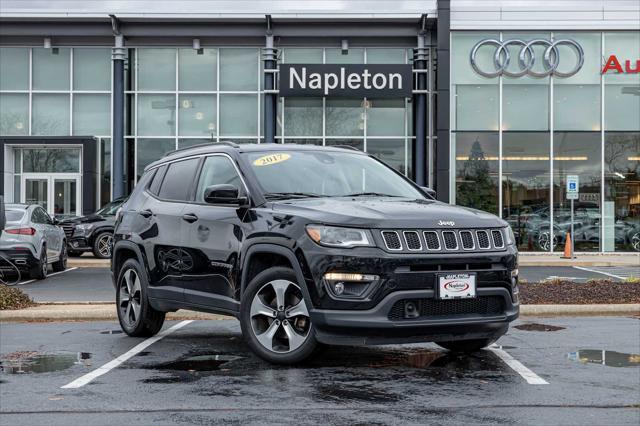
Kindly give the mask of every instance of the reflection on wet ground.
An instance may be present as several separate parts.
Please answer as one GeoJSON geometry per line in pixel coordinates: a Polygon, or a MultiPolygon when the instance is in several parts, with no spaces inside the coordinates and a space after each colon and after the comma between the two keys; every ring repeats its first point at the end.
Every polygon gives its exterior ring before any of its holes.
{"type": "Polygon", "coordinates": [[[598,364],[613,367],[640,367],[640,354],[620,353],[621,352],[595,349],[582,349],[577,351],[567,354],[567,358],[572,361],[579,362],[583,364],[598,364]]]}
{"type": "Polygon", "coordinates": [[[92,353],[80,352],[74,353],[68,352],[46,353],[31,351],[22,351],[20,352],[15,352],[4,355],[0,358],[0,372],[8,374],[42,373],[58,371],[64,370],[74,365],[83,365],[87,367],[91,366],[92,353]]]}
{"type": "MultiPolygon", "coordinates": [[[[143,380],[144,383],[167,384],[172,383],[189,382],[197,380],[201,377],[200,373],[221,370],[221,365],[244,358],[239,356],[210,353],[193,353],[174,361],[160,364],[148,365],[143,368],[160,371],[162,370],[173,374],[169,376],[161,376],[153,377],[143,380]]],[[[151,354],[148,351],[146,355],[151,354]]]]}
{"type": "Polygon", "coordinates": [[[563,330],[567,328],[565,327],[555,326],[551,325],[535,323],[525,323],[527,324],[522,324],[514,326],[514,328],[525,331],[545,331],[543,332],[563,330]]]}

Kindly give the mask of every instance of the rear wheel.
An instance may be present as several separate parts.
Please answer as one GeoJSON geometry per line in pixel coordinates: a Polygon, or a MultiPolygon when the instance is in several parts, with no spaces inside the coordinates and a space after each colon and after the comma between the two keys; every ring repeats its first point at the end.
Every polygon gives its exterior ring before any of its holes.
{"type": "Polygon", "coordinates": [[[47,255],[46,250],[46,246],[43,246],[41,250],[40,258],[34,265],[30,272],[31,278],[41,280],[46,278],[48,271],[47,255]]]}
{"type": "Polygon", "coordinates": [[[436,342],[436,344],[440,346],[453,352],[470,353],[478,351],[490,345],[498,339],[496,338],[490,338],[488,339],[484,339],[462,340],[443,342],[436,342]]]}
{"type": "Polygon", "coordinates": [[[129,259],[123,265],[118,276],[116,295],[116,301],[118,318],[122,329],[130,336],[137,337],[146,337],[154,335],[159,332],[163,325],[165,318],[165,313],[156,310],[149,304],[147,295],[148,283],[147,279],[140,264],[134,259],[129,259]]]}
{"type": "Polygon", "coordinates": [[[253,351],[262,358],[272,363],[279,364],[292,364],[302,361],[312,355],[317,346],[314,328],[301,289],[298,284],[295,274],[291,269],[282,267],[273,267],[257,275],[247,287],[242,297],[240,320],[244,339],[253,351]]]}
{"type": "Polygon", "coordinates": [[[54,262],[52,265],[54,271],[57,272],[63,271],[66,269],[67,263],[67,255],[66,242],[63,242],[58,261],[54,262]]]}

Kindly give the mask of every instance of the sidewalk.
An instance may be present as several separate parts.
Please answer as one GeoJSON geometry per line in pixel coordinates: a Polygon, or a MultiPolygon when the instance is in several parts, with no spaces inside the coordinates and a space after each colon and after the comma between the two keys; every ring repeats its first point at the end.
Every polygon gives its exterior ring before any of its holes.
{"type": "MultiPolygon", "coordinates": [[[[559,252],[555,253],[519,253],[519,266],[594,266],[598,267],[607,266],[640,266],[640,253],[576,253],[576,259],[561,259],[562,254],[559,252]]],[[[68,258],[68,267],[79,267],[86,268],[93,267],[110,268],[110,259],[103,260],[85,256],[77,258],[68,258]]]]}
{"type": "Polygon", "coordinates": [[[562,253],[519,253],[519,266],[594,266],[598,267],[607,266],[640,266],[640,253],[575,253],[576,259],[561,259],[562,253]]]}
{"type": "MultiPolygon", "coordinates": [[[[60,304],[44,304],[21,310],[8,310],[0,311],[0,322],[49,321],[88,321],[117,320],[115,303],[84,303],[60,304]]],[[[589,305],[521,305],[520,310],[521,316],[582,316],[605,315],[640,315],[640,304],[593,304],[589,305]]],[[[203,320],[214,320],[229,319],[233,317],[185,310],[178,310],[176,313],[167,313],[167,320],[182,320],[186,319],[203,320]]]]}

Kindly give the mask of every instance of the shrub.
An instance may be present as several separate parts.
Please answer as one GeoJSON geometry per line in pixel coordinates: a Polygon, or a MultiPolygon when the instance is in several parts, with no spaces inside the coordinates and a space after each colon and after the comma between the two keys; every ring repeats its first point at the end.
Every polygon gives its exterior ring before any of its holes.
{"type": "Polygon", "coordinates": [[[0,310],[19,309],[30,307],[35,305],[32,299],[19,288],[11,287],[0,283],[0,310]]]}

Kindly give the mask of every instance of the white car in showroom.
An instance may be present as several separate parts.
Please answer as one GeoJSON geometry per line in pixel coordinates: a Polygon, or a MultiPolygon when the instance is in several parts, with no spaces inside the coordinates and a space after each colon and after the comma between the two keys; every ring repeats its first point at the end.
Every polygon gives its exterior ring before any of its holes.
{"type": "MultiPolygon", "coordinates": [[[[64,231],[56,225],[46,211],[40,205],[14,204],[5,204],[6,224],[0,236],[0,255],[11,262],[20,272],[29,274],[31,278],[40,279],[46,278],[48,271],[48,266],[52,265],[53,271],[61,271],[66,269],[67,257],[66,243],[64,231]]],[[[1,262],[0,267],[5,268],[10,267],[6,262],[1,262]]]]}

